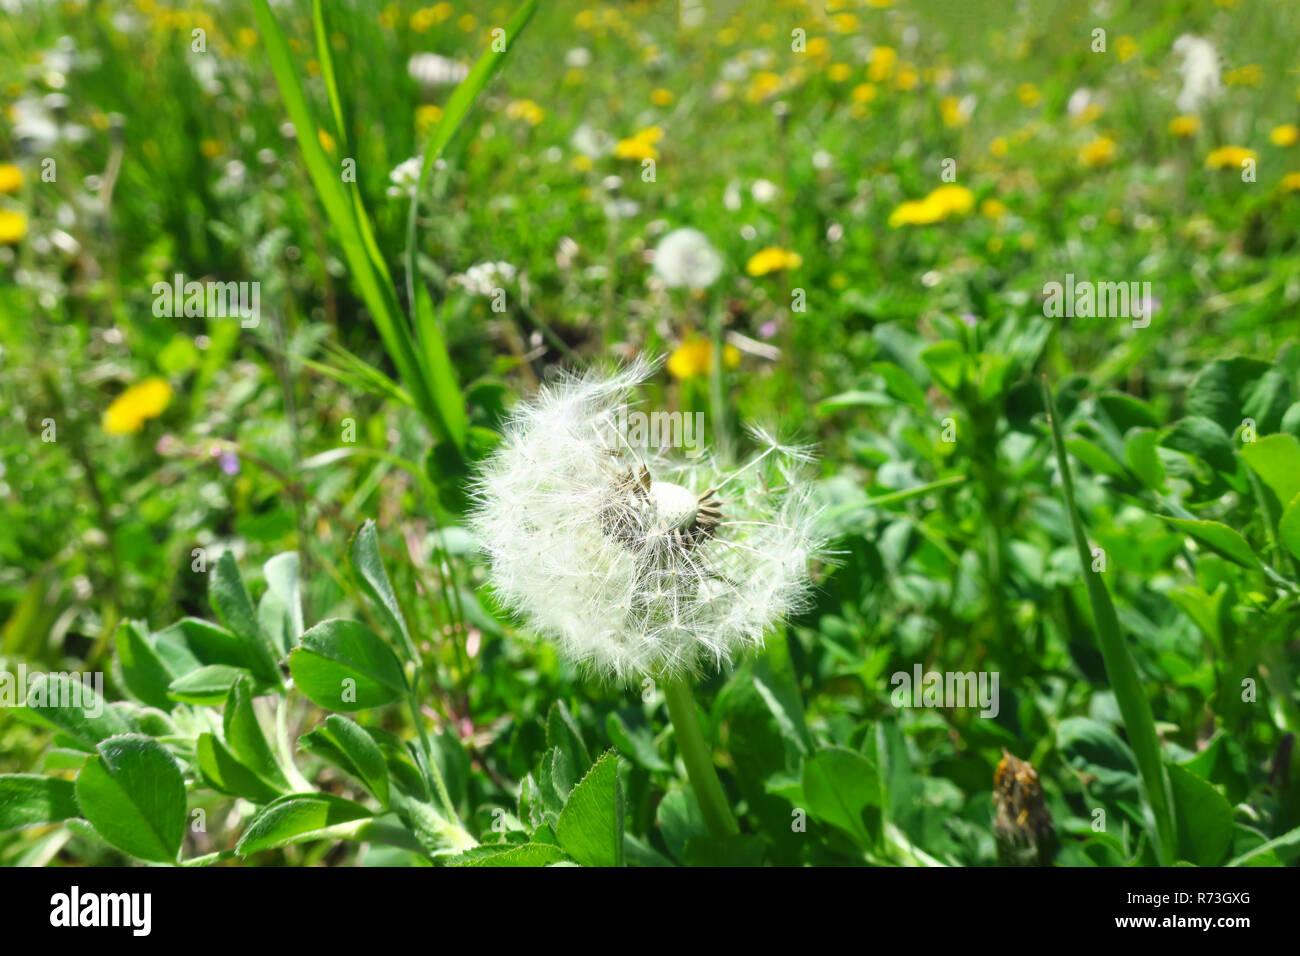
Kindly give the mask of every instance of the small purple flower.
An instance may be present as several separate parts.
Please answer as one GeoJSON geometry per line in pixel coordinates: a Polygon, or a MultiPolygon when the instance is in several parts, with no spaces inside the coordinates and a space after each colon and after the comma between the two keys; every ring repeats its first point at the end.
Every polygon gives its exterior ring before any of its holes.
{"type": "Polygon", "coordinates": [[[759,335],[764,339],[769,339],[776,335],[778,328],[778,323],[774,320],[768,320],[761,325],[759,329],[759,335]]]}
{"type": "Polygon", "coordinates": [[[967,326],[971,328],[976,327],[978,319],[975,315],[968,313],[964,313],[960,315],[961,321],[967,326]]]}
{"type": "Polygon", "coordinates": [[[241,465],[238,455],[233,450],[224,450],[219,457],[219,466],[224,474],[231,476],[237,475],[240,471],[241,465]]]}

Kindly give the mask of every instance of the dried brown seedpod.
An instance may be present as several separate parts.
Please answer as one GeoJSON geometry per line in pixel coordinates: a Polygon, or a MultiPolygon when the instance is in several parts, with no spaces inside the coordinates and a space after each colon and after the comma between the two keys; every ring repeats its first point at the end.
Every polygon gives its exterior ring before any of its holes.
{"type": "Polygon", "coordinates": [[[994,832],[999,860],[1005,866],[1047,866],[1052,864],[1059,846],[1051,815],[1046,806],[1037,772],[1032,765],[1013,756],[1004,747],[1002,759],[995,770],[993,800],[995,807],[994,832]]]}

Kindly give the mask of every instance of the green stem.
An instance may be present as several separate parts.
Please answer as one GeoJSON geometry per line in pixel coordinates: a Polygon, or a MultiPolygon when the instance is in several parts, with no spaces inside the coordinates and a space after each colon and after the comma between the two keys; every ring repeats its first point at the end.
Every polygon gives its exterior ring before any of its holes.
{"type": "Polygon", "coordinates": [[[722,837],[738,834],[739,829],[713,764],[712,756],[700,726],[690,685],[684,681],[665,681],[662,686],[671,721],[675,731],[677,744],[707,827],[713,837],[722,837]]]}

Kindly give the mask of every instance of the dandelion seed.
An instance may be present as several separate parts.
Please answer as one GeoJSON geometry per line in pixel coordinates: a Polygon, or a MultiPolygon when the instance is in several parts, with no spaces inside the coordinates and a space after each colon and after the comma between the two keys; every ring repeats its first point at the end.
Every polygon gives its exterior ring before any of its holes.
{"type": "Polygon", "coordinates": [[[618,426],[633,390],[654,368],[640,360],[612,374],[591,373],[560,378],[517,407],[496,453],[486,462],[475,484],[472,524],[483,543],[497,595],[533,629],[556,643],[568,660],[603,677],[629,682],[646,676],[673,679],[724,663],[745,649],[761,646],[767,630],[803,604],[808,592],[808,560],[822,549],[807,488],[798,474],[808,455],[756,432],[763,449],[743,467],[727,473],[706,457],[682,463],[657,452],[642,458],[624,443],[618,426]]]}
{"type": "Polygon", "coordinates": [[[654,272],[670,288],[706,289],[718,279],[723,267],[723,258],[700,231],[689,228],[680,228],[665,235],[655,250],[654,261],[654,272]]]}

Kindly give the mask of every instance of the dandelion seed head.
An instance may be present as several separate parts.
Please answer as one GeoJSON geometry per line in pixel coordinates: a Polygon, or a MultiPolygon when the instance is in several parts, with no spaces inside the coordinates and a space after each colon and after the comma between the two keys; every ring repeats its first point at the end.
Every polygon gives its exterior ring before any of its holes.
{"type": "Polygon", "coordinates": [[[590,673],[619,682],[681,676],[723,666],[740,652],[760,646],[772,626],[804,605],[809,591],[809,562],[824,549],[803,471],[812,452],[778,442],[769,432],[754,432],[760,448],[750,461],[727,471],[710,455],[681,460],[665,452],[629,448],[620,430],[636,387],[656,366],[640,360],[614,371],[560,376],[515,408],[504,429],[503,441],[476,476],[471,522],[485,549],[490,579],[500,600],[530,628],[556,644],[565,657],[590,673]]]}

